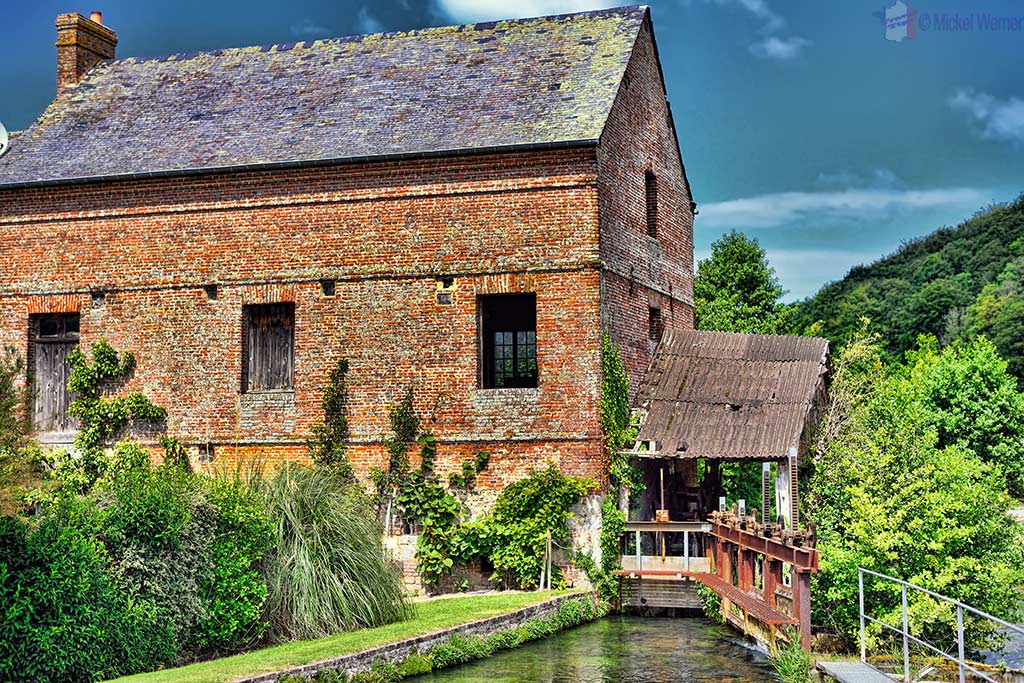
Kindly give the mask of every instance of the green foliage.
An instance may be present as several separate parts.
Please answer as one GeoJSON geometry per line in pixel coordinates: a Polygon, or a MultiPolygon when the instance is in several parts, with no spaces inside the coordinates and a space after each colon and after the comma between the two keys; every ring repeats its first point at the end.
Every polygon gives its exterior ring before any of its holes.
{"type": "Polygon", "coordinates": [[[569,536],[567,521],[571,515],[569,508],[587,494],[596,489],[596,484],[588,480],[565,476],[552,464],[545,470],[531,471],[529,476],[506,487],[497,498],[490,518],[492,551],[490,558],[495,568],[495,574],[504,578],[506,585],[527,589],[534,588],[538,585],[542,567],[546,537],[549,533],[555,542],[565,543],[569,536]]]}
{"type": "Polygon", "coordinates": [[[816,295],[795,305],[790,331],[807,332],[813,325],[815,332],[829,338],[836,349],[857,336],[863,316],[870,319],[887,353],[897,356],[916,347],[918,334],[935,335],[943,344],[984,332],[1009,362],[1011,372],[1019,379],[1024,371],[1024,303],[1021,284],[1024,262],[1024,195],[1009,204],[989,207],[955,228],[945,228],[903,245],[898,251],[869,265],[855,267],[842,279],[824,286],[816,295]]]}
{"type": "Polygon", "coordinates": [[[322,406],[324,413],[324,422],[312,427],[312,437],[308,447],[312,461],[319,466],[335,467],[346,477],[354,479],[354,473],[347,456],[347,448],[349,436],[349,425],[347,415],[348,396],[346,378],[350,367],[347,358],[340,358],[330,372],[328,382],[323,391],[322,406]]]}
{"type": "Polygon", "coordinates": [[[451,487],[466,488],[470,488],[475,484],[476,476],[488,467],[490,455],[488,451],[478,451],[473,460],[463,462],[461,468],[461,472],[456,473],[454,472],[449,475],[449,483],[451,487]]]}
{"type": "Polygon", "coordinates": [[[431,649],[430,656],[433,669],[442,669],[487,657],[496,652],[516,647],[528,641],[541,639],[563,630],[574,627],[606,615],[606,608],[600,605],[596,606],[588,599],[578,598],[564,600],[550,616],[531,619],[521,626],[503,630],[485,637],[470,635],[457,635],[431,649]]]}
{"type": "Polygon", "coordinates": [[[695,324],[698,329],[754,333],[776,333],[788,326],[789,308],[778,303],[784,292],[774,270],[769,264],[764,250],[755,239],[751,239],[734,230],[713,243],[711,256],[699,262],[694,282],[695,324]]]}
{"type": "Polygon", "coordinates": [[[724,620],[721,609],[721,597],[712,589],[699,582],[695,582],[696,591],[704,613],[707,618],[714,623],[719,624],[723,624],[724,620]]]}
{"type": "Polygon", "coordinates": [[[432,658],[428,655],[412,654],[400,663],[399,667],[399,672],[403,678],[407,678],[432,672],[433,668],[432,658]]]}
{"type": "MultiPolygon", "coordinates": [[[[1000,466],[981,458],[998,421],[1012,417],[1014,401],[1002,388],[1006,369],[995,361],[987,341],[937,352],[931,342],[912,354],[909,365],[887,369],[876,338],[857,336],[838,354],[829,407],[814,452],[812,476],[804,499],[809,517],[817,522],[822,571],[814,577],[814,622],[833,628],[854,644],[857,634],[857,566],[894,575],[1012,621],[1020,619],[1019,597],[1014,587],[1024,583],[1024,531],[1005,514],[1010,504],[1000,466]]],[[[912,592],[910,603],[911,629],[936,644],[949,644],[956,614],[929,598],[912,592]]],[[[899,617],[899,589],[871,589],[868,596],[874,616],[894,624],[899,617]]],[[[967,619],[968,640],[975,646],[983,646],[991,632],[974,619],[967,619]]],[[[868,635],[881,639],[880,631],[872,626],[868,635]]]]}
{"type": "Polygon", "coordinates": [[[273,551],[264,564],[264,574],[269,590],[266,612],[272,637],[277,640],[319,637],[345,630],[381,625],[405,618],[410,613],[402,592],[399,572],[386,560],[381,544],[381,530],[370,498],[334,468],[310,469],[288,464],[273,478],[262,483],[273,530],[273,551]]]}
{"type": "Polygon", "coordinates": [[[196,626],[194,635],[198,648],[204,652],[222,652],[240,649],[262,636],[265,629],[262,612],[269,591],[259,570],[273,540],[273,532],[262,495],[238,478],[210,478],[207,488],[207,498],[217,511],[211,550],[212,568],[201,577],[198,588],[204,611],[196,626]]]}
{"type": "Polygon", "coordinates": [[[770,656],[773,667],[782,683],[811,683],[812,679],[810,671],[812,663],[810,653],[801,648],[799,632],[795,629],[789,629],[787,636],[787,641],[783,643],[777,640],[771,647],[770,656]]]}
{"type": "Polygon", "coordinates": [[[99,339],[91,347],[91,362],[80,349],[74,349],[68,356],[68,364],[72,367],[67,387],[75,396],[67,412],[79,420],[79,430],[75,439],[76,457],[66,457],[56,463],[55,476],[73,491],[87,491],[103,473],[106,465],[102,449],[132,421],[154,423],[164,419],[166,413],[163,408],[155,405],[142,393],[134,390],[123,395],[109,395],[116,385],[129,377],[135,367],[135,357],[129,352],[120,355],[105,340],[99,339]]]}
{"type": "Polygon", "coordinates": [[[101,523],[85,505],[68,498],[55,503],[32,528],[9,517],[0,518],[0,604],[4,613],[0,623],[0,680],[15,682],[101,680],[154,668],[171,662],[174,655],[173,632],[163,613],[151,602],[120,590],[105,569],[110,559],[93,530],[101,523]]]}
{"type": "Polygon", "coordinates": [[[23,377],[25,369],[24,362],[13,347],[8,347],[0,355],[0,514],[15,514],[24,507],[26,497],[43,484],[43,458],[40,450],[28,437],[30,429],[26,407],[28,399],[27,390],[18,387],[19,378],[23,377]]]}
{"type": "Polygon", "coordinates": [[[602,381],[599,403],[600,419],[609,461],[609,477],[614,486],[624,487],[633,494],[641,493],[644,487],[642,473],[621,453],[631,445],[636,437],[636,430],[631,425],[631,418],[629,404],[629,379],[621,355],[608,334],[604,332],[601,345],[602,381]]]}

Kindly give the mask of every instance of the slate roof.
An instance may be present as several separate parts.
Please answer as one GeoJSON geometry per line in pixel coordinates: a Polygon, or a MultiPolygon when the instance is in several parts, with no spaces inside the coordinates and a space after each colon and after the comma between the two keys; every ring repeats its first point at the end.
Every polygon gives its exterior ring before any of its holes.
{"type": "Polygon", "coordinates": [[[642,418],[637,442],[655,441],[655,457],[776,460],[784,458],[791,447],[799,448],[807,425],[814,420],[823,397],[828,354],[828,340],[818,338],[697,331],[665,331],[638,392],[636,406],[642,418]]]}
{"type": "Polygon", "coordinates": [[[128,58],[102,62],[51,104],[0,161],[0,185],[264,164],[331,160],[515,146],[555,145],[599,139],[647,9],[631,7],[541,18],[495,22],[144,59],[128,58]]]}

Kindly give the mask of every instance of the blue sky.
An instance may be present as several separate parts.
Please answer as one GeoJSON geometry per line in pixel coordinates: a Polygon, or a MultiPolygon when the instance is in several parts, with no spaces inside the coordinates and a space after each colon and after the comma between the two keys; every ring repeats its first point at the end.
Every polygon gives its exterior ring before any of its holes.
{"type": "MultiPolygon", "coordinates": [[[[886,40],[878,13],[892,0],[833,2],[766,0],[655,0],[652,5],[656,34],[687,168],[700,210],[694,231],[698,258],[708,253],[712,241],[732,227],[759,239],[793,299],[807,296],[856,265],[893,251],[903,241],[959,222],[987,203],[1010,200],[1024,190],[1024,5],[1009,0],[984,2],[925,0],[914,4],[916,36],[898,42],[886,40]],[[1001,31],[985,30],[981,24],[995,20],[1001,31]]],[[[571,11],[619,4],[584,0],[423,0],[333,0],[218,0],[97,0],[89,6],[46,0],[4,2],[4,39],[0,44],[0,119],[10,130],[25,128],[53,98],[55,74],[54,18],[60,12],[102,10],[106,24],[119,33],[118,56],[145,56],[571,11]]]]}

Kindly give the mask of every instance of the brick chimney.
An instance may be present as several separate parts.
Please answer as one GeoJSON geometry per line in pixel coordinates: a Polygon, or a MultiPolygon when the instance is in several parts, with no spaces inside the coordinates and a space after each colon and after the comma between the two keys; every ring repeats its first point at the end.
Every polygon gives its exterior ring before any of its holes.
{"type": "Polygon", "coordinates": [[[88,70],[102,60],[114,58],[117,37],[114,32],[102,24],[102,14],[94,11],[89,19],[77,13],[61,14],[56,18],[57,40],[57,90],[58,96],[69,86],[78,82],[88,70]]]}

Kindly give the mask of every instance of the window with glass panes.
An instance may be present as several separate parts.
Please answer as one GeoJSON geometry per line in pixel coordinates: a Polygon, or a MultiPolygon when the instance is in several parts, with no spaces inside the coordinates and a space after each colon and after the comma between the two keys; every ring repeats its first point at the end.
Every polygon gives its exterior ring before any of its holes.
{"type": "Polygon", "coordinates": [[[538,380],[536,321],[536,296],[532,294],[516,294],[512,295],[485,295],[478,298],[480,334],[481,387],[488,388],[537,387],[538,380]]]}

